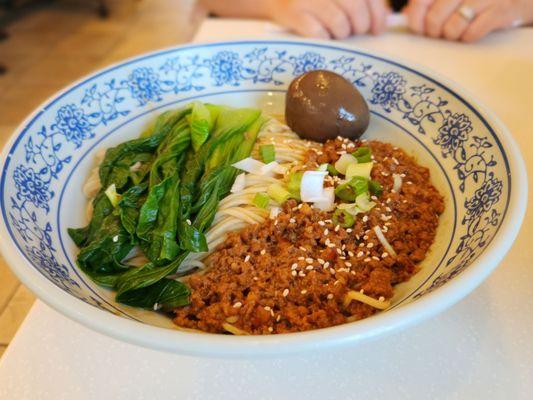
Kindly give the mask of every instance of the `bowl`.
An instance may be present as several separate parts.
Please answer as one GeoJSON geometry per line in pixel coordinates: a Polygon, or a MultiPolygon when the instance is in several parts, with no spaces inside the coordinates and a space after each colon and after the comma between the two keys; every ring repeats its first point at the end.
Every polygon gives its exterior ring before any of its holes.
{"type": "Polygon", "coordinates": [[[248,41],[185,46],[167,49],[130,59],[88,76],[54,96],[35,111],[16,131],[3,151],[0,190],[2,222],[0,228],[2,253],[18,277],[42,300],[63,314],[91,328],[122,340],[160,350],[192,355],[253,357],[353,345],[369,338],[399,329],[441,311],[466,295],[482,282],[499,263],[514,241],[525,213],[527,193],[525,165],[511,134],[479,101],[451,82],[418,66],[332,43],[304,41],[248,41]],[[143,128],[162,111],[196,100],[240,106],[257,106],[272,114],[283,114],[285,91],[293,77],[314,69],[330,69],[352,81],[367,100],[371,110],[371,125],[365,137],[387,141],[403,148],[431,171],[432,181],[444,196],[446,208],[439,225],[437,238],[419,272],[409,281],[397,286],[391,308],[365,320],[308,332],[263,336],[231,336],[186,332],[176,329],[166,316],[149,311],[134,309],[114,302],[113,293],[94,284],[74,265],[77,250],[67,233],[67,228],[85,225],[85,200],[81,189],[98,151],[139,135],[143,128]]]}

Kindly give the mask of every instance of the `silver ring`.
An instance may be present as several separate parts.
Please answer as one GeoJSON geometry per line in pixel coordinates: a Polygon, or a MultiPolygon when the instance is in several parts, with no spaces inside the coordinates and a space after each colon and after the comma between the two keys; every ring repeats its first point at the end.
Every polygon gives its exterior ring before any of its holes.
{"type": "Polygon", "coordinates": [[[476,17],[476,13],[474,9],[471,7],[464,5],[460,7],[459,7],[457,11],[459,14],[469,22],[470,22],[476,17]]]}

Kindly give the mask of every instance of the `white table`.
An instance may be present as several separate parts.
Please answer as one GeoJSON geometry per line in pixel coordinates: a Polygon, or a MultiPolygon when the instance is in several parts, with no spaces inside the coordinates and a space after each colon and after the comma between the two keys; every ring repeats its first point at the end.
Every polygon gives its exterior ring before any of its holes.
{"type": "MultiPolygon", "coordinates": [[[[494,274],[466,299],[447,311],[414,327],[353,348],[286,358],[254,361],[238,360],[199,359],[162,353],[119,342],[91,331],[69,320],[37,301],[0,363],[0,399],[220,399],[255,398],[278,399],[415,399],[533,399],[533,246],[529,238],[533,236],[533,216],[528,211],[522,231],[511,251],[494,274]]],[[[354,45],[413,60],[432,68],[465,86],[498,114],[511,130],[519,143],[529,169],[533,166],[533,29],[522,30],[495,35],[474,46],[433,41],[396,32],[378,38],[366,37],[349,40],[354,45]]],[[[278,37],[282,34],[269,24],[243,21],[207,21],[196,36],[198,41],[259,37],[278,37]]]]}

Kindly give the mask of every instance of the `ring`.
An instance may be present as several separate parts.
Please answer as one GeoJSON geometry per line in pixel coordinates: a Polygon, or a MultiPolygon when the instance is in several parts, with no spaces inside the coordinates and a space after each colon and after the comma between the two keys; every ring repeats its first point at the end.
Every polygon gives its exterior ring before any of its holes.
{"type": "Polygon", "coordinates": [[[474,9],[471,7],[464,5],[460,7],[459,7],[457,11],[460,15],[468,21],[470,22],[471,21],[476,17],[476,13],[474,9]]]}

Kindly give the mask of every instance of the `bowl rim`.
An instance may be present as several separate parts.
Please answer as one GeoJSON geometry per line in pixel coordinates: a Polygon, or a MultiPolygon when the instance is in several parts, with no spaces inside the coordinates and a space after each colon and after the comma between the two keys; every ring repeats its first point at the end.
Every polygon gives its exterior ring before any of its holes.
{"type": "Polygon", "coordinates": [[[10,151],[29,124],[53,102],[89,80],[131,63],[172,52],[178,49],[190,49],[229,45],[272,44],[300,45],[355,52],[398,66],[422,76],[447,90],[468,105],[485,120],[495,133],[508,160],[510,174],[513,178],[506,216],[493,239],[480,255],[460,274],[461,278],[451,280],[441,287],[408,304],[360,321],[312,331],[266,336],[233,336],[216,334],[194,333],[153,326],[105,312],[70,295],[42,276],[25,258],[10,237],[4,218],[0,218],[0,237],[10,240],[0,240],[0,250],[10,267],[21,281],[42,300],[57,311],[89,328],[120,340],[158,350],[198,356],[233,357],[265,357],[352,344],[412,325],[451,306],[464,297],[480,284],[497,266],[511,247],[518,233],[526,211],[528,187],[526,167],[517,145],[510,132],[494,113],[462,86],[430,69],[399,57],[393,57],[345,44],[314,40],[270,40],[258,39],[192,44],[169,47],[134,56],[88,74],[52,95],[37,107],[15,130],[3,147],[1,165],[3,171],[10,155],[10,151]]]}

